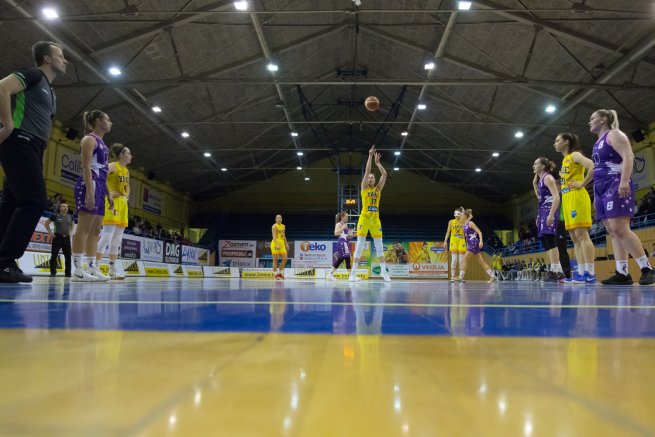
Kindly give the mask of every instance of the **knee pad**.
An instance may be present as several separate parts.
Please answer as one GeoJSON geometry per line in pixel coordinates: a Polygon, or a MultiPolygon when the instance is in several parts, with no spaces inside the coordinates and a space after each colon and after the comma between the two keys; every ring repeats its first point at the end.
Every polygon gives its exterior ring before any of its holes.
{"type": "Polygon", "coordinates": [[[114,225],[105,225],[102,229],[101,237],[98,243],[97,252],[104,254],[112,239],[114,230],[114,225]]]}
{"type": "Polygon", "coordinates": [[[383,247],[382,238],[373,238],[375,250],[377,256],[380,257],[384,258],[384,252],[383,247]]]}
{"type": "Polygon", "coordinates": [[[117,255],[122,239],[124,228],[117,227],[114,232],[111,240],[110,247],[110,254],[112,254],[117,255]]]}
{"type": "Polygon", "coordinates": [[[361,236],[357,236],[357,240],[356,247],[354,255],[354,259],[357,260],[360,258],[363,250],[364,245],[366,241],[366,237],[361,236]]]}

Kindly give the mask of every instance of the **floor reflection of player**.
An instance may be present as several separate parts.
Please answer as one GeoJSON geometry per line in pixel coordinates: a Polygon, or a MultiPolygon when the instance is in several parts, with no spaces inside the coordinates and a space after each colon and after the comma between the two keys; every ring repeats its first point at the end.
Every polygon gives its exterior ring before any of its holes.
{"type": "Polygon", "coordinates": [[[282,283],[276,282],[271,290],[271,295],[269,307],[270,321],[270,332],[279,332],[283,327],[285,320],[285,315],[288,307],[287,302],[286,290],[282,283]]]}
{"type": "Polygon", "coordinates": [[[452,292],[449,310],[446,316],[446,325],[448,329],[453,336],[476,336],[482,334],[484,326],[484,314],[483,307],[479,306],[470,306],[471,300],[468,294],[465,290],[455,289],[452,292]]]}
{"type": "Polygon", "coordinates": [[[352,292],[349,290],[343,290],[335,287],[332,292],[332,321],[333,333],[338,334],[352,334],[355,330],[355,316],[352,304],[352,292]]]}

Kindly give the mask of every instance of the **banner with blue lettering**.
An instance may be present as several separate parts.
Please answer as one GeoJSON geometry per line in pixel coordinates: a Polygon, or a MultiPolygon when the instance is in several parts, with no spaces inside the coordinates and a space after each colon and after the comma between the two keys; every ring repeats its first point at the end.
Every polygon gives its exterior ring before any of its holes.
{"type": "Polygon", "coordinates": [[[182,245],[182,264],[197,265],[208,265],[209,251],[205,249],[197,247],[182,245]]]}
{"type": "Polygon", "coordinates": [[[142,238],[141,257],[142,260],[157,262],[163,262],[164,256],[164,245],[163,241],[146,238],[142,238]]]}
{"type": "Polygon", "coordinates": [[[59,174],[60,184],[73,188],[77,180],[82,174],[82,162],[79,153],[64,147],[59,146],[57,149],[57,162],[59,166],[59,174]]]}
{"type": "Polygon", "coordinates": [[[333,241],[316,241],[309,240],[305,241],[295,241],[295,250],[294,267],[305,267],[328,268],[332,266],[333,245],[333,241]]]}

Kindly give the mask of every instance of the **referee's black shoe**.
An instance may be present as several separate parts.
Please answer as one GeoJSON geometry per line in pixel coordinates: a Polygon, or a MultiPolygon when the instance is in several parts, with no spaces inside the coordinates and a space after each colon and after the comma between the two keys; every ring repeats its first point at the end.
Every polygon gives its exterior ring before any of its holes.
{"type": "Polygon", "coordinates": [[[604,285],[632,285],[633,281],[630,274],[625,275],[620,273],[617,270],[614,275],[607,279],[600,281],[604,285]]]}
{"type": "Polygon", "coordinates": [[[642,285],[649,285],[654,283],[655,281],[655,270],[646,267],[641,269],[642,273],[642,275],[640,279],[639,280],[639,284],[642,285]]]}
{"type": "Polygon", "coordinates": [[[22,271],[14,261],[8,265],[0,266],[0,282],[5,283],[33,282],[33,278],[23,273],[22,271]]]}

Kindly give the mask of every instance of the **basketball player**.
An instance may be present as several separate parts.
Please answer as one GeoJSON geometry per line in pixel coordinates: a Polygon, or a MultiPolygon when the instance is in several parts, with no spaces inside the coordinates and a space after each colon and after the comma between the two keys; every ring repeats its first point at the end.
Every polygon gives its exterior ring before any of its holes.
{"type": "Polygon", "coordinates": [[[95,265],[98,240],[105,210],[105,197],[113,207],[113,200],[108,195],[108,189],[106,183],[108,168],[108,157],[109,151],[103,140],[103,136],[111,130],[112,124],[108,115],[98,109],[84,113],[84,123],[88,133],[81,141],[82,175],[76,182],[74,190],[76,205],[78,212],[78,224],[73,239],[73,257],[74,271],[72,277],[72,281],[90,282],[95,281],[106,281],[110,278],[104,275],[95,265]],[[87,270],[83,269],[83,257],[86,253],[87,270]]]}
{"type": "Polygon", "coordinates": [[[457,279],[458,282],[465,282],[464,279],[466,268],[468,263],[472,258],[476,259],[490,277],[487,283],[491,283],[497,280],[489,266],[486,263],[482,257],[480,251],[483,247],[483,237],[481,232],[479,229],[471,220],[473,216],[471,209],[464,209],[459,216],[460,223],[462,224],[463,231],[467,247],[466,253],[462,259],[462,263],[459,276],[457,279]]]}
{"type": "Polygon", "coordinates": [[[634,189],[631,178],[633,169],[634,155],[628,138],[619,128],[618,114],[613,110],[599,109],[592,114],[589,121],[590,131],[599,137],[592,149],[594,189],[594,203],[596,218],[602,221],[612,238],[616,267],[616,274],[600,282],[606,285],[629,285],[633,282],[628,270],[628,258],[631,254],[641,269],[642,274],[639,283],[646,286],[655,282],[655,272],[652,268],[639,238],[630,228],[630,221],[634,214],[634,189]]]}
{"type": "Polygon", "coordinates": [[[596,283],[594,264],[594,246],[588,231],[592,224],[591,213],[591,203],[589,195],[585,187],[593,177],[593,162],[581,154],[579,146],[579,140],[576,134],[569,133],[559,133],[555,140],[554,149],[564,155],[560,171],[561,183],[562,211],[566,230],[568,230],[574,245],[574,250],[578,264],[578,271],[573,274],[570,282],[577,283],[596,283]]]}
{"type": "MultiPolygon", "coordinates": [[[[348,218],[348,212],[342,211],[336,215],[336,221],[334,232],[335,237],[338,237],[337,250],[337,259],[334,261],[332,269],[329,273],[327,279],[331,281],[335,280],[334,273],[339,266],[344,262],[349,273],[352,274],[351,261],[351,254],[349,246],[349,238],[351,238],[347,224],[348,218]]],[[[361,278],[356,277],[356,280],[360,280],[361,278]]]]}
{"type": "MultiPolygon", "coordinates": [[[[552,173],[555,171],[555,163],[543,157],[538,157],[533,164],[533,171],[535,175],[533,181],[533,189],[538,200],[537,217],[537,225],[538,235],[549,257],[551,266],[549,271],[544,276],[544,281],[560,282],[565,280],[565,276],[561,267],[557,245],[557,230],[559,219],[559,210],[560,198],[556,180],[552,173]]],[[[530,267],[535,268],[534,264],[530,267]]]]}
{"type": "Polygon", "coordinates": [[[111,147],[111,153],[117,161],[109,164],[107,182],[110,196],[113,200],[113,208],[110,207],[109,200],[106,201],[102,233],[96,256],[96,266],[100,263],[108,246],[109,248],[109,277],[117,281],[125,278],[116,271],[116,262],[124,231],[128,224],[128,200],[130,192],[129,179],[129,171],[126,166],[131,163],[132,156],[129,148],[119,143],[113,143],[111,147]]]}
{"type": "Polygon", "coordinates": [[[464,207],[459,207],[454,212],[454,218],[449,221],[447,231],[444,240],[444,248],[449,248],[449,252],[451,253],[450,274],[450,281],[453,282],[458,275],[455,273],[457,267],[461,267],[461,261],[466,252],[466,243],[463,232],[462,225],[460,222],[459,217],[464,207]],[[450,245],[448,245],[448,239],[450,235],[450,245]]]}
{"type": "Polygon", "coordinates": [[[284,269],[286,265],[287,259],[288,244],[285,232],[285,226],[282,222],[282,216],[278,213],[275,218],[275,222],[272,227],[272,232],[271,251],[273,259],[273,265],[272,267],[275,279],[284,279],[284,269]],[[282,257],[281,266],[281,271],[278,265],[278,260],[280,256],[282,257]]]}
{"type": "Polygon", "coordinates": [[[387,175],[386,171],[380,162],[380,154],[375,152],[375,146],[372,146],[369,152],[365,173],[361,185],[362,206],[360,215],[357,226],[357,240],[354,258],[355,265],[350,275],[349,281],[355,281],[358,262],[360,258],[367,235],[370,231],[380,266],[380,273],[385,282],[391,281],[386,269],[386,265],[384,255],[382,237],[382,229],[379,217],[379,209],[381,192],[386,182],[387,175]],[[379,182],[376,184],[375,175],[371,173],[372,162],[373,158],[381,174],[379,182]]]}

